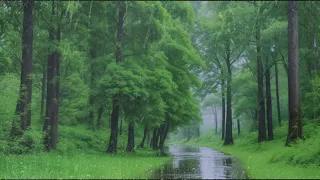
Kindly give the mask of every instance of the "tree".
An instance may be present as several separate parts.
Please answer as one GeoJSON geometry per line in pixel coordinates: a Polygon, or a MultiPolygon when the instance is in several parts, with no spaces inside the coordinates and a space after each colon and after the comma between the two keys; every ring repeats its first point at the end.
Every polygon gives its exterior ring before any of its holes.
{"type": "MultiPolygon", "coordinates": [[[[259,126],[258,142],[265,141],[266,139],[265,120],[265,103],[264,98],[263,79],[263,66],[261,56],[260,31],[261,25],[260,27],[261,22],[260,13],[260,7],[259,5],[257,12],[258,10],[258,17],[256,21],[256,45],[257,59],[257,63],[258,83],[258,120],[259,126]]],[[[260,3],[259,2],[255,2],[255,3],[259,3],[260,6],[260,3]]]]}
{"type": "Polygon", "coordinates": [[[266,70],[265,74],[266,82],[266,96],[267,114],[267,118],[268,136],[268,141],[273,140],[273,130],[272,113],[272,104],[271,89],[270,76],[270,72],[271,66],[270,68],[269,51],[266,58],[266,70]]]}
{"type": "Polygon", "coordinates": [[[298,17],[297,8],[298,2],[294,1],[288,1],[288,70],[289,74],[288,79],[288,86],[289,108],[289,120],[288,133],[286,143],[286,145],[294,141],[298,138],[302,138],[302,122],[301,109],[299,89],[299,70],[298,47],[298,17]]]}
{"type": "MultiPolygon", "coordinates": [[[[113,98],[112,105],[111,124],[111,133],[108,147],[107,152],[113,153],[117,151],[117,145],[118,129],[119,109],[120,107],[118,99],[120,97],[114,96],[113,98]]],[[[117,40],[115,56],[116,62],[118,64],[121,62],[122,58],[122,49],[121,45],[123,40],[124,30],[124,19],[126,12],[125,2],[120,1],[118,4],[119,12],[118,16],[117,29],[117,40]]]]}
{"type": "MultiPolygon", "coordinates": [[[[33,10],[34,0],[25,0],[21,3],[23,3],[23,13],[24,11],[23,20],[22,45],[22,56],[21,71],[20,88],[19,97],[16,108],[16,113],[20,118],[20,127],[22,131],[24,131],[31,126],[31,110],[32,88],[32,70],[33,48],[33,10]]],[[[20,134],[24,132],[19,132],[18,128],[16,124],[15,120],[13,120],[11,134],[11,136],[15,136],[20,134]]]]}
{"type": "Polygon", "coordinates": [[[59,112],[60,90],[60,53],[58,48],[60,40],[61,33],[60,28],[60,21],[62,12],[60,8],[60,3],[52,0],[52,26],[49,30],[49,43],[53,43],[54,47],[51,47],[50,51],[51,51],[48,57],[47,70],[47,92],[46,111],[46,115],[44,123],[43,130],[45,132],[44,143],[45,147],[49,152],[51,149],[55,149],[58,141],[58,132],[59,112]]]}

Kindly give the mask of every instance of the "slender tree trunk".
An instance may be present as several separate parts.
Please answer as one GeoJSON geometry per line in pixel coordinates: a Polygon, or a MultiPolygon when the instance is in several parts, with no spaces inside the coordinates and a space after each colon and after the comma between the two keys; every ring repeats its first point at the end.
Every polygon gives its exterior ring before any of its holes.
{"type": "Polygon", "coordinates": [[[43,75],[41,85],[41,102],[40,117],[43,118],[44,118],[44,102],[45,96],[46,86],[45,88],[46,84],[46,69],[47,68],[43,67],[43,75]]]}
{"type": "Polygon", "coordinates": [[[150,132],[148,127],[146,140],[148,143],[150,139],[150,132]]]}
{"type": "Polygon", "coordinates": [[[289,143],[294,141],[298,138],[302,138],[302,124],[301,109],[299,89],[299,70],[298,47],[298,20],[297,7],[298,1],[289,1],[288,4],[288,63],[289,76],[288,79],[289,111],[289,119],[288,134],[286,142],[286,145],[289,145],[289,143]]]}
{"type": "Polygon", "coordinates": [[[259,129],[258,142],[265,141],[266,139],[265,119],[265,106],[264,97],[263,78],[263,66],[261,58],[260,34],[260,19],[257,20],[256,29],[256,35],[257,61],[258,81],[258,122],[259,126],[258,127],[259,129]]]}
{"type": "Polygon", "coordinates": [[[164,143],[167,136],[169,127],[169,123],[165,123],[167,124],[164,124],[161,131],[160,138],[159,147],[161,157],[163,155],[165,155],[164,150],[164,143]]]}
{"type": "Polygon", "coordinates": [[[238,131],[238,135],[240,135],[240,123],[239,119],[237,119],[237,123],[238,131]]]}
{"type": "Polygon", "coordinates": [[[225,123],[226,125],[225,120],[226,120],[225,117],[225,95],[224,91],[225,87],[224,88],[225,84],[225,82],[222,78],[221,83],[222,99],[222,124],[221,122],[222,130],[222,140],[224,140],[225,136],[225,123]]]}
{"type": "Polygon", "coordinates": [[[103,106],[101,105],[98,110],[97,125],[97,129],[100,129],[101,127],[101,119],[103,112],[103,106]]]}
{"type": "MultiPolygon", "coordinates": [[[[48,57],[47,81],[47,94],[46,117],[43,129],[45,133],[44,143],[47,150],[56,149],[56,145],[58,141],[58,133],[59,111],[59,107],[60,75],[60,55],[56,48],[48,57]]],[[[54,43],[59,43],[60,39],[60,23],[54,25],[54,27],[49,30],[49,40],[54,41],[54,43]]],[[[52,19],[56,19],[57,14],[58,10],[56,1],[52,1],[52,19]]],[[[57,48],[60,44],[55,44],[57,48]]]]}
{"type": "Polygon", "coordinates": [[[218,124],[217,111],[216,107],[214,107],[214,112],[215,118],[214,116],[215,120],[215,135],[219,134],[218,133],[218,124]]]}
{"type": "Polygon", "coordinates": [[[265,72],[266,80],[266,96],[267,112],[268,136],[268,141],[273,140],[273,131],[272,108],[272,102],[271,91],[270,74],[270,65],[269,54],[268,52],[266,59],[266,74],[265,72]]]}
{"type": "Polygon", "coordinates": [[[119,134],[122,135],[123,124],[123,120],[126,118],[123,117],[121,118],[120,119],[120,125],[119,132],[120,130],[119,134]]]}
{"type": "Polygon", "coordinates": [[[161,133],[159,128],[158,127],[156,137],[154,142],[156,149],[159,149],[159,146],[160,134],[161,133]]]}
{"type": "MultiPolygon", "coordinates": [[[[113,98],[113,104],[111,118],[111,133],[108,147],[107,152],[112,153],[113,153],[117,152],[117,146],[118,130],[119,110],[119,103],[120,103],[116,94],[113,98]]],[[[115,55],[116,57],[116,63],[120,63],[122,60],[122,50],[121,45],[123,40],[124,28],[124,19],[126,12],[125,2],[123,1],[119,1],[119,19],[117,25],[117,42],[115,55]]]]}
{"type": "Polygon", "coordinates": [[[275,76],[276,88],[276,92],[277,108],[277,113],[279,126],[281,126],[281,118],[280,103],[279,90],[278,75],[278,65],[276,61],[275,66],[275,76]]]}
{"type": "Polygon", "coordinates": [[[224,141],[224,145],[230,145],[235,143],[233,143],[232,130],[232,75],[230,57],[230,39],[227,44],[226,50],[227,54],[226,62],[227,66],[228,75],[227,84],[227,107],[226,126],[226,132],[224,141]]]}
{"type": "Polygon", "coordinates": [[[33,14],[32,16],[33,11],[34,1],[32,0],[23,0],[23,10],[24,14],[23,19],[22,45],[22,55],[21,72],[21,76],[20,87],[19,98],[16,107],[16,113],[20,118],[20,127],[22,131],[19,130],[17,123],[13,119],[11,134],[11,136],[17,136],[22,134],[24,130],[30,127],[31,123],[31,111],[32,89],[32,69],[33,47],[33,14]]]}
{"type": "Polygon", "coordinates": [[[196,137],[200,137],[200,125],[197,123],[195,123],[195,128],[196,126],[195,131],[195,135],[196,137]]]}
{"type": "Polygon", "coordinates": [[[144,144],[148,133],[148,125],[145,125],[144,129],[144,133],[143,138],[139,146],[140,148],[144,148],[144,144]]]}
{"type": "Polygon", "coordinates": [[[155,128],[153,132],[152,143],[152,148],[153,150],[157,150],[158,148],[158,128],[155,128]]]}
{"type": "Polygon", "coordinates": [[[108,147],[107,152],[112,153],[116,153],[117,151],[117,146],[118,128],[119,110],[118,99],[117,101],[115,97],[113,99],[113,105],[111,117],[111,133],[108,147]]]}
{"type": "Polygon", "coordinates": [[[128,137],[127,150],[126,148],[127,152],[132,152],[136,151],[134,149],[134,123],[133,121],[129,121],[128,128],[128,137]]]}

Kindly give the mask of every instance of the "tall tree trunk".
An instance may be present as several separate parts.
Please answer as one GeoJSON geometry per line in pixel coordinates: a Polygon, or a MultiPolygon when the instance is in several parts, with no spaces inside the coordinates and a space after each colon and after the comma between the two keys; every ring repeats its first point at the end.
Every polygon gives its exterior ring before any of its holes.
{"type": "Polygon", "coordinates": [[[169,127],[169,123],[167,123],[163,125],[161,129],[162,129],[161,131],[160,138],[159,147],[161,157],[163,155],[165,155],[164,150],[164,143],[167,136],[169,127]]]}
{"type": "MultiPolygon", "coordinates": [[[[117,151],[117,145],[118,131],[119,111],[119,103],[118,96],[116,94],[113,98],[113,104],[111,118],[111,133],[108,147],[107,152],[112,153],[118,152],[117,151]]],[[[122,60],[122,49],[121,45],[123,40],[124,30],[124,19],[126,12],[125,2],[123,1],[119,1],[119,13],[118,17],[119,17],[117,25],[117,42],[115,55],[116,57],[116,62],[117,64],[121,62],[122,60]]]]}
{"type": "Polygon", "coordinates": [[[229,145],[233,144],[232,129],[232,73],[231,69],[230,52],[230,41],[229,39],[226,48],[227,56],[226,60],[228,76],[227,81],[227,106],[226,125],[226,132],[224,141],[224,145],[229,145]]]}
{"type": "Polygon", "coordinates": [[[225,84],[225,82],[222,78],[221,83],[222,99],[222,120],[221,124],[222,128],[222,140],[224,140],[225,136],[225,123],[226,125],[225,120],[225,95],[224,91],[225,87],[224,88],[225,84]]]}
{"type": "Polygon", "coordinates": [[[158,128],[154,128],[152,140],[152,149],[157,150],[158,148],[158,128]]]}
{"type": "Polygon", "coordinates": [[[143,138],[139,146],[140,148],[144,148],[144,144],[148,133],[148,125],[145,125],[144,129],[144,133],[143,138]]]}
{"type": "Polygon", "coordinates": [[[258,142],[265,141],[266,139],[265,119],[265,106],[264,97],[263,78],[263,66],[262,62],[261,57],[260,33],[260,19],[258,18],[256,25],[256,37],[257,61],[258,81],[258,121],[259,127],[258,125],[259,130],[258,137],[258,142]]]}
{"type": "Polygon", "coordinates": [[[16,113],[20,118],[20,126],[21,130],[19,130],[18,126],[14,119],[12,123],[12,127],[11,134],[12,137],[20,135],[24,132],[23,131],[30,127],[31,123],[31,110],[32,88],[32,69],[33,47],[33,12],[34,0],[23,0],[23,10],[24,14],[23,19],[22,45],[22,55],[20,87],[19,98],[16,107],[16,113]]]}
{"type": "Polygon", "coordinates": [[[271,91],[270,74],[270,65],[269,54],[268,52],[266,59],[266,74],[265,72],[266,80],[266,98],[267,112],[268,136],[268,141],[273,140],[273,131],[272,108],[272,102],[271,91]]]}
{"type": "Polygon", "coordinates": [[[239,119],[237,119],[237,123],[238,131],[238,135],[240,135],[240,123],[239,119]]]}
{"type": "Polygon", "coordinates": [[[126,148],[127,152],[132,152],[136,151],[134,149],[134,122],[131,120],[130,119],[128,126],[128,137],[127,150],[126,148]]]}
{"type": "Polygon", "coordinates": [[[194,122],[195,132],[195,137],[200,137],[200,125],[196,122],[194,122]]]}
{"type": "Polygon", "coordinates": [[[150,134],[149,127],[147,131],[146,141],[149,142],[150,138],[150,134]]]}
{"type": "Polygon", "coordinates": [[[101,119],[103,112],[103,106],[101,105],[98,110],[97,125],[97,129],[100,129],[101,127],[101,119]]]}
{"type": "MultiPolygon", "coordinates": [[[[54,51],[50,54],[48,58],[47,81],[47,93],[46,112],[46,116],[43,130],[45,131],[44,143],[47,150],[56,149],[56,145],[58,141],[58,133],[59,111],[59,106],[60,76],[60,55],[56,48],[54,51]]],[[[59,47],[60,37],[60,23],[56,24],[53,20],[54,27],[49,30],[49,41],[53,41],[55,43],[55,47],[59,47]]],[[[56,18],[58,10],[56,1],[52,1],[52,20],[56,18]]]]}
{"type": "Polygon", "coordinates": [[[276,88],[276,92],[277,108],[277,113],[279,126],[281,126],[281,117],[280,104],[279,89],[279,84],[278,80],[279,82],[278,77],[279,77],[278,74],[278,65],[276,61],[275,66],[275,78],[276,88]]]}
{"type": "Polygon", "coordinates": [[[120,125],[119,130],[119,134],[122,135],[123,123],[123,122],[125,118],[123,117],[121,118],[120,119],[120,125]]]}
{"type": "Polygon", "coordinates": [[[43,118],[44,118],[44,101],[45,97],[46,85],[46,69],[47,68],[43,67],[43,75],[41,85],[41,102],[40,117],[43,118]]]}
{"type": "Polygon", "coordinates": [[[288,66],[289,70],[288,85],[289,119],[288,134],[286,142],[286,145],[289,145],[289,143],[294,141],[298,138],[302,138],[302,124],[301,109],[299,89],[299,70],[298,47],[298,20],[297,7],[298,1],[289,1],[288,4],[288,66]]]}
{"type": "Polygon", "coordinates": [[[215,106],[214,109],[214,114],[215,118],[214,116],[215,120],[215,135],[219,134],[218,133],[218,123],[217,110],[215,106]]]}

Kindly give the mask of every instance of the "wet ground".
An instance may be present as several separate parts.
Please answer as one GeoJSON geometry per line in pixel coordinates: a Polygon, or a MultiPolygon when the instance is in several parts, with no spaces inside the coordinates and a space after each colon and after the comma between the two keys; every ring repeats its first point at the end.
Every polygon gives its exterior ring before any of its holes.
{"type": "Polygon", "coordinates": [[[233,157],[217,151],[210,148],[202,147],[183,146],[177,145],[169,146],[169,154],[173,156],[172,161],[161,168],[156,170],[153,174],[151,178],[164,179],[223,179],[248,179],[244,169],[242,165],[238,160],[233,157]]]}

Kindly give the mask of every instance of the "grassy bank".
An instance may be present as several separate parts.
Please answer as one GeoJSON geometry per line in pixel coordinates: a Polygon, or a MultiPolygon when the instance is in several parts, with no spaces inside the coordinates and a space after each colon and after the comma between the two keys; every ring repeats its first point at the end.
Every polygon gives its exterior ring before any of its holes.
{"type": "Polygon", "coordinates": [[[134,154],[130,154],[122,153],[114,155],[108,155],[104,153],[100,153],[96,152],[92,153],[79,152],[73,155],[60,155],[57,153],[45,153],[30,155],[16,156],[18,155],[4,156],[0,156],[0,178],[10,178],[21,179],[30,178],[134,178],[141,177],[143,175],[147,176],[148,172],[160,166],[169,160],[169,157],[156,157],[155,152],[146,150],[139,150],[134,154]]]}
{"type": "MultiPolygon", "coordinates": [[[[0,141],[0,178],[13,178],[17,179],[36,178],[134,178],[143,177],[147,178],[153,169],[157,168],[169,161],[171,157],[158,157],[156,152],[149,149],[137,149],[135,153],[126,153],[125,150],[127,139],[125,133],[118,138],[118,154],[110,154],[104,153],[107,146],[109,133],[105,130],[91,131],[82,126],[69,127],[61,125],[60,130],[59,141],[57,150],[49,153],[43,152],[42,136],[37,129],[28,131],[20,141],[9,144],[4,141],[0,141]],[[29,144],[23,146],[27,141],[29,144]]],[[[141,138],[138,133],[135,139],[137,145],[141,138]]]]}
{"type": "Polygon", "coordinates": [[[274,132],[275,136],[273,141],[257,143],[257,133],[251,133],[238,135],[234,135],[234,145],[228,146],[222,146],[221,136],[214,136],[212,131],[198,138],[194,138],[187,142],[185,140],[178,142],[170,142],[177,144],[184,144],[204,146],[213,148],[235,156],[242,161],[250,178],[295,178],[299,179],[304,178],[313,178],[320,179],[320,126],[314,123],[310,123],[304,126],[304,134],[306,139],[305,141],[301,141],[291,147],[286,147],[284,146],[287,130],[287,125],[280,128],[275,128],[274,132]]]}

